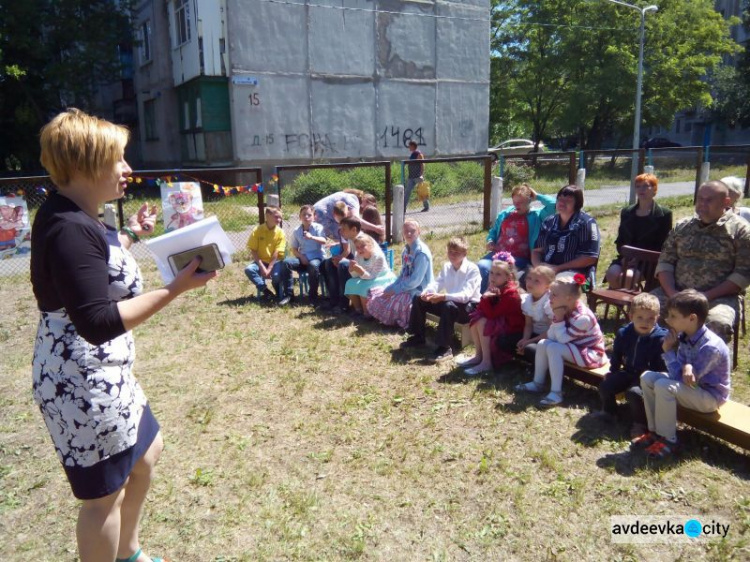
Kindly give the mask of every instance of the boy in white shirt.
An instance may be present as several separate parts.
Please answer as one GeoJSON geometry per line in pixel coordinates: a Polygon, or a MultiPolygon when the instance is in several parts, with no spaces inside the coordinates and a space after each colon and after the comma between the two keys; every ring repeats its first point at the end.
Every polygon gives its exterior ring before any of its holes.
{"type": "Polygon", "coordinates": [[[401,348],[419,347],[426,343],[425,332],[426,314],[431,313],[440,317],[435,341],[437,346],[430,358],[434,362],[439,362],[453,358],[451,346],[455,323],[468,323],[469,314],[480,299],[481,275],[477,265],[467,259],[468,244],[464,237],[452,237],[447,244],[448,260],[434,281],[428,285],[422,293],[413,298],[409,324],[407,331],[411,336],[401,344],[401,348]]]}

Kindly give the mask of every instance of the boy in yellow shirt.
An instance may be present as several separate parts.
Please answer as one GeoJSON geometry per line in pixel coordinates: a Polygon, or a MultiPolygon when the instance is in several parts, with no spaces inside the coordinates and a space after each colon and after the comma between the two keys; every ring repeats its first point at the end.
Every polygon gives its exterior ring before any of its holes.
{"type": "Polygon", "coordinates": [[[266,280],[270,278],[280,306],[290,303],[291,295],[285,295],[282,280],[286,241],[285,236],[281,228],[282,215],[280,209],[274,206],[268,206],[265,210],[265,223],[255,228],[247,242],[247,246],[252,255],[252,262],[248,264],[244,271],[249,280],[255,285],[258,291],[258,298],[272,299],[275,295],[266,287],[266,280]]]}

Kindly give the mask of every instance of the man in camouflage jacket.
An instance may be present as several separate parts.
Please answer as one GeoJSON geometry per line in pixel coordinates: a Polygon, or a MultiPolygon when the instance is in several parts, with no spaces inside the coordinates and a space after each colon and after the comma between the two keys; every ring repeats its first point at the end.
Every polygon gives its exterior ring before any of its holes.
{"type": "Polygon", "coordinates": [[[664,304],[667,298],[684,289],[693,288],[703,293],[709,301],[710,310],[706,325],[715,333],[727,341],[731,340],[732,331],[739,304],[739,294],[744,292],[750,281],[750,224],[730,210],[731,202],[727,186],[719,181],[709,181],[699,187],[695,205],[696,217],[680,220],[664,243],[656,271],[661,287],[653,292],[664,304]]]}

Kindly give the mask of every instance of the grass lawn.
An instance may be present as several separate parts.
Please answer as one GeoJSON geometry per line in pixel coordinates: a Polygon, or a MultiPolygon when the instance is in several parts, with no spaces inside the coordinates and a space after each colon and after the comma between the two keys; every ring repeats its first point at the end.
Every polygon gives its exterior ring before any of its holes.
{"type": "MultiPolygon", "coordinates": [[[[242,270],[243,253],[207,288],[184,297],[137,329],[137,375],[162,426],[166,447],[146,506],[141,537],[146,551],[178,561],[375,560],[401,561],[570,560],[749,560],[750,470],[746,452],[686,428],[679,432],[686,451],[677,462],[657,463],[627,453],[627,427],[605,427],[584,416],[599,403],[595,390],[567,381],[565,406],[543,412],[536,407],[536,397],[514,394],[512,385],[529,379],[526,365],[514,364],[488,378],[467,378],[450,364],[426,365],[424,353],[399,351],[402,334],[370,324],[354,325],[345,318],[320,315],[304,304],[282,310],[257,304],[242,270]],[[727,538],[689,544],[615,545],[610,540],[610,515],[655,515],[719,517],[731,525],[727,538]]],[[[77,509],[30,391],[30,364],[37,320],[36,305],[26,276],[0,279],[0,558],[8,560],[75,561],[75,527],[77,509]]],[[[611,259],[618,215],[611,210],[597,212],[604,240],[600,276],[611,259]]],[[[734,398],[750,404],[747,341],[743,341],[739,368],[734,372],[734,398]]],[[[429,239],[438,268],[445,257],[445,239],[429,239]]],[[[145,260],[142,264],[148,287],[160,285],[154,265],[145,260]]],[[[690,214],[685,198],[671,201],[677,218],[690,214]]],[[[471,235],[474,258],[482,254],[484,232],[471,235]]],[[[616,327],[609,321],[604,325],[610,337],[616,327]]]]}

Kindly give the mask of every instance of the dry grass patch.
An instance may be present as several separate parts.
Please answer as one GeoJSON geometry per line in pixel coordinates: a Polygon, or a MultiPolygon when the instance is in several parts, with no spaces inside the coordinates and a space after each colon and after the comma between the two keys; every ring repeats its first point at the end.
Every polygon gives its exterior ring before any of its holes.
{"type": "MultiPolygon", "coordinates": [[[[137,330],[137,374],[162,425],[166,446],[145,513],[142,538],[148,551],[182,561],[328,560],[736,560],[749,558],[750,488],[746,453],[689,429],[681,432],[687,451],[677,463],[657,464],[625,454],[627,427],[604,427],[589,421],[584,414],[599,403],[594,390],[566,381],[566,406],[548,411],[537,410],[534,398],[513,393],[513,385],[529,376],[524,365],[516,363],[489,379],[468,379],[450,365],[425,365],[424,354],[397,350],[403,335],[370,324],[352,325],[347,319],[324,316],[303,305],[282,310],[257,304],[238,262],[206,289],[182,299],[137,330]],[[689,545],[615,546],[609,540],[609,516],[617,514],[721,515],[732,524],[728,540],[689,545]]],[[[0,556],[7,559],[76,560],[74,528],[77,510],[30,392],[30,362],[36,325],[35,305],[27,279],[0,279],[0,362],[0,556]]],[[[735,398],[749,402],[746,341],[739,368],[734,374],[735,398]]],[[[617,215],[600,218],[605,244],[601,264],[610,263],[617,215]]],[[[445,240],[429,240],[437,262],[443,261],[445,240]]],[[[160,283],[153,266],[142,263],[149,287],[160,283]]],[[[480,254],[484,233],[472,236],[475,258],[480,254]]],[[[681,206],[676,215],[685,216],[690,209],[681,206]]]]}

